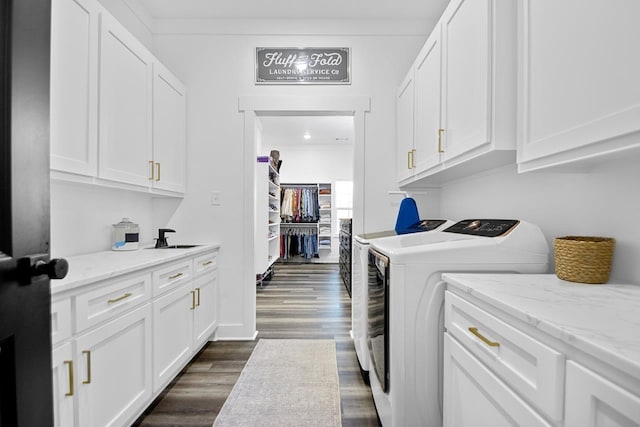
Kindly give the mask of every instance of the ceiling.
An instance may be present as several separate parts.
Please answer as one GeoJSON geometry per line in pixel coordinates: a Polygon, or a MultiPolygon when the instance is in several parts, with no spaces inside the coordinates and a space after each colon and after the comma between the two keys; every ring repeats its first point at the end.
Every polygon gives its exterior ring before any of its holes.
{"type": "Polygon", "coordinates": [[[317,145],[349,145],[353,144],[354,122],[353,116],[261,116],[263,144],[271,146],[294,146],[317,145]],[[304,139],[305,132],[311,136],[308,140],[304,139]]]}
{"type": "Polygon", "coordinates": [[[158,0],[124,0],[131,5],[139,5],[145,8],[153,19],[359,19],[402,20],[407,19],[416,20],[436,20],[441,14],[449,0],[326,0],[320,1],[296,0],[158,0]]]}

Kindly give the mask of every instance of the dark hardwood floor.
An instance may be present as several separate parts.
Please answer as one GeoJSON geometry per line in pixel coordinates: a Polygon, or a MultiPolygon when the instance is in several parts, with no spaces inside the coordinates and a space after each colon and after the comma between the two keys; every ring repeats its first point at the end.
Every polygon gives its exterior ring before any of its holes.
{"type": "MultiPolygon", "coordinates": [[[[351,300],[339,276],[337,264],[276,264],[274,277],[261,288],[257,287],[257,320],[258,338],[298,339],[335,339],[341,396],[342,426],[379,426],[370,389],[362,380],[353,344],[349,335],[351,324],[351,300]]],[[[134,425],[139,426],[211,426],[240,374],[257,341],[210,342],[185,368],[154,402],[147,411],[134,425]]]]}

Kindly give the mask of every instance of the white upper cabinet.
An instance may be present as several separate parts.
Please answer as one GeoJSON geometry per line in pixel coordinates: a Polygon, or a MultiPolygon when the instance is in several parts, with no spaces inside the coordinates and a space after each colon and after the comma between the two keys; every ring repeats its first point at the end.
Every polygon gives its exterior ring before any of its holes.
{"type": "Polygon", "coordinates": [[[407,107],[398,100],[398,175],[399,185],[428,186],[506,164],[515,162],[516,116],[516,12],[514,3],[494,0],[452,0],[421,51],[413,66],[415,100],[413,109],[414,133],[413,148],[407,149],[406,139],[400,139],[400,131],[408,124],[407,107]],[[400,162],[406,155],[408,167],[400,162]]]}
{"type": "Polygon", "coordinates": [[[415,108],[414,101],[414,71],[412,68],[401,84],[398,92],[396,101],[397,115],[396,141],[397,163],[397,178],[399,182],[412,177],[414,172],[413,157],[415,153],[414,148],[414,112],[415,108]]]}
{"type": "Polygon", "coordinates": [[[51,137],[51,169],[57,172],[52,177],[171,196],[181,196],[185,192],[186,154],[186,92],[183,84],[156,59],[150,52],[95,0],[53,0],[52,7],[51,137]]]}
{"type": "Polygon", "coordinates": [[[92,47],[98,44],[99,7],[95,0],[52,0],[51,64],[51,168],[80,175],[95,176],[97,172],[97,82],[98,50],[92,47]]]}
{"type": "Polygon", "coordinates": [[[560,2],[520,0],[518,13],[520,62],[519,71],[519,101],[518,160],[520,172],[577,162],[573,166],[587,165],[586,161],[600,155],[640,146],[640,58],[638,54],[640,2],[634,1],[608,2],[604,0],[569,0],[560,2]]]}
{"type": "Polygon", "coordinates": [[[434,31],[425,44],[417,59],[415,69],[415,91],[416,95],[415,106],[415,150],[413,161],[417,172],[429,171],[441,164],[442,143],[441,118],[440,104],[441,100],[441,42],[440,31],[434,31]]]}
{"type": "Polygon", "coordinates": [[[153,159],[154,163],[153,184],[154,188],[178,192],[185,192],[186,156],[186,131],[185,127],[186,117],[186,103],[185,89],[181,82],[170,73],[165,67],[158,63],[154,63],[153,68],[153,159]]]}
{"type": "Polygon", "coordinates": [[[151,131],[151,123],[152,57],[142,45],[111,16],[103,16],[100,41],[99,128],[99,177],[130,184],[148,186],[152,180],[153,165],[151,131]]]}

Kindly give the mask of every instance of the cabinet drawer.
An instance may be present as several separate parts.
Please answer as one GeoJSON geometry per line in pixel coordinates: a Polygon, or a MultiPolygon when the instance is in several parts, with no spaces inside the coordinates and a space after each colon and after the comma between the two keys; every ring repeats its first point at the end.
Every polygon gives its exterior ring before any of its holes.
{"type": "Polygon", "coordinates": [[[75,304],[76,308],[76,332],[82,331],[129,309],[150,299],[151,293],[151,277],[150,273],[129,276],[116,280],[108,282],[102,282],[93,287],[92,290],[76,296],[75,304]]]}
{"type": "Polygon", "coordinates": [[[192,279],[193,273],[192,259],[188,258],[168,265],[164,267],[154,270],[153,275],[153,295],[156,296],[164,292],[174,289],[192,279]]]}
{"type": "Polygon", "coordinates": [[[66,298],[51,303],[51,328],[52,346],[71,337],[72,330],[71,298],[66,298]]]}
{"type": "Polygon", "coordinates": [[[528,336],[474,305],[449,292],[446,292],[445,303],[445,323],[447,331],[513,389],[543,412],[556,421],[562,420],[562,408],[564,384],[564,356],[540,342],[528,336]]]}
{"type": "Polygon", "coordinates": [[[218,251],[214,251],[216,252],[211,252],[201,256],[195,258],[194,264],[195,274],[198,275],[204,272],[217,268],[218,264],[218,251]]]}

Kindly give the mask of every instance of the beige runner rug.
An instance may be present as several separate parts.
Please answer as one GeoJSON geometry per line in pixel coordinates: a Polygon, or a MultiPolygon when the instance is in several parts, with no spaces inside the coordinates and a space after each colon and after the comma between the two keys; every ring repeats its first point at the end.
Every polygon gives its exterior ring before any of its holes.
{"type": "Polygon", "coordinates": [[[314,426],[341,427],[340,395],[335,344],[335,340],[260,339],[214,423],[214,427],[247,426],[314,426]]]}

